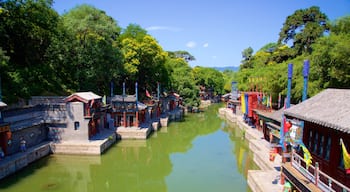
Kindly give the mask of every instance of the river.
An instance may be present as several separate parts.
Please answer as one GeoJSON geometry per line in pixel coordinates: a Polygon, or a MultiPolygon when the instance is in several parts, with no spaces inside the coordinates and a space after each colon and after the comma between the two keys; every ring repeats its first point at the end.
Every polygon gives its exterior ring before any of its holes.
{"type": "Polygon", "coordinates": [[[82,156],[52,155],[44,158],[30,165],[21,171],[0,181],[0,192],[39,192],[43,191],[62,192],[101,192],[108,191],[135,192],[139,191],[146,192],[178,192],[182,191],[201,192],[250,191],[246,180],[248,169],[259,169],[253,161],[252,154],[249,150],[247,141],[242,139],[242,132],[234,125],[229,124],[218,116],[218,108],[223,105],[215,104],[202,113],[188,114],[182,122],[171,122],[168,127],[161,128],[158,132],[154,132],[148,140],[121,140],[100,156],[82,156]]]}

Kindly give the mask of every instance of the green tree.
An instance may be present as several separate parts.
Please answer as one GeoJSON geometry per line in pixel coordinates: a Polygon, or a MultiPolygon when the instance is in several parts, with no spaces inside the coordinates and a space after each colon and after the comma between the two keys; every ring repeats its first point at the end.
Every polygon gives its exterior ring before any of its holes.
{"type": "Polygon", "coordinates": [[[320,39],[312,46],[315,50],[311,57],[311,61],[314,66],[312,72],[316,73],[318,77],[319,84],[321,88],[327,88],[331,87],[340,88],[349,88],[350,82],[350,45],[350,33],[341,33],[338,35],[332,34],[328,37],[324,37],[320,39]]]}
{"type": "Polygon", "coordinates": [[[170,74],[170,83],[171,81],[169,88],[170,90],[177,91],[184,99],[184,104],[187,106],[199,106],[199,102],[200,102],[198,97],[199,89],[195,84],[194,78],[192,74],[192,70],[188,63],[183,59],[181,58],[169,58],[166,63],[167,68],[168,70],[168,74],[170,74]]]}
{"type": "Polygon", "coordinates": [[[4,90],[4,98],[11,102],[21,98],[28,98],[32,95],[37,95],[46,90],[50,90],[54,89],[51,84],[52,76],[52,66],[46,65],[44,56],[53,39],[56,34],[56,30],[59,19],[59,15],[51,8],[52,4],[52,0],[8,0],[6,1],[0,1],[0,43],[7,56],[9,56],[8,66],[6,69],[6,74],[2,74],[5,82],[3,86],[4,90]]]}
{"type": "Polygon", "coordinates": [[[66,55],[73,58],[71,65],[68,69],[75,69],[72,75],[72,79],[77,82],[76,90],[94,90],[100,94],[107,94],[110,81],[117,79],[119,79],[122,68],[121,63],[121,55],[119,47],[118,38],[121,30],[116,21],[105,13],[105,12],[88,5],[80,5],[71,10],[67,13],[63,15],[63,20],[64,28],[67,30],[68,36],[72,36],[69,48],[71,48],[71,54],[66,55]]]}
{"type": "Polygon", "coordinates": [[[250,68],[254,67],[252,65],[251,59],[253,55],[253,51],[254,52],[252,48],[251,47],[247,47],[249,48],[244,49],[242,53],[243,60],[242,61],[241,68],[250,68]]]}
{"type": "Polygon", "coordinates": [[[195,57],[188,52],[186,51],[177,51],[171,52],[173,51],[168,51],[168,56],[171,58],[181,58],[185,60],[187,62],[196,60],[195,59],[195,57]]]}
{"type": "Polygon", "coordinates": [[[145,31],[134,25],[130,26],[124,31],[126,34],[122,34],[121,46],[121,50],[123,55],[123,61],[124,69],[126,73],[123,77],[127,84],[131,86],[134,82],[138,82],[140,89],[144,91],[147,87],[147,89],[155,90],[158,82],[160,82],[164,85],[168,80],[169,76],[165,67],[165,63],[167,58],[167,54],[153,37],[145,33],[145,31]],[[132,30],[133,32],[128,31],[132,30]]]}
{"type": "Polygon", "coordinates": [[[278,44],[281,44],[283,42],[287,44],[291,41],[293,47],[296,51],[296,54],[299,55],[303,53],[311,53],[312,49],[311,50],[311,45],[319,38],[323,36],[323,34],[329,30],[329,25],[327,22],[327,17],[324,13],[320,12],[319,7],[313,6],[307,9],[300,9],[295,11],[292,15],[288,16],[279,34],[278,44]]]}
{"type": "Polygon", "coordinates": [[[224,92],[224,77],[222,73],[212,68],[209,68],[197,66],[198,67],[193,68],[192,72],[195,80],[195,84],[198,86],[206,86],[204,87],[209,88],[213,89],[215,95],[216,94],[223,94],[224,92]]]}

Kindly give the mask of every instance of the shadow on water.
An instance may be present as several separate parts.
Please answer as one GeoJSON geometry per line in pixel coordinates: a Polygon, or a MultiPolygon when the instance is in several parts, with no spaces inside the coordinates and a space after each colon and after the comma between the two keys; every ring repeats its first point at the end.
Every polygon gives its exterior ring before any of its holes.
{"type": "Polygon", "coordinates": [[[168,127],[162,127],[158,132],[154,132],[147,140],[121,140],[114,145],[101,156],[83,156],[53,155],[34,163],[22,171],[0,182],[0,190],[5,192],[19,191],[34,192],[41,191],[70,192],[81,191],[87,192],[112,191],[219,191],[249,191],[246,182],[247,170],[254,166],[247,144],[241,137],[238,129],[218,117],[218,110],[222,105],[215,104],[208,108],[205,112],[188,114],[183,121],[170,123],[168,127]]]}

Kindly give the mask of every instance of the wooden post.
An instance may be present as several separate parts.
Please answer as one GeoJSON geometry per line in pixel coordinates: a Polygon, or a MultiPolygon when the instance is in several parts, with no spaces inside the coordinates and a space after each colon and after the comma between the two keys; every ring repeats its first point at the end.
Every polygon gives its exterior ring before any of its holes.
{"type": "Polygon", "coordinates": [[[123,112],[124,128],[125,127],[127,127],[126,115],[126,111],[123,112]]]}
{"type": "Polygon", "coordinates": [[[318,185],[319,173],[319,163],[317,162],[315,162],[315,171],[314,175],[315,179],[315,185],[317,186],[318,185]]]}
{"type": "Polygon", "coordinates": [[[137,110],[136,112],[136,119],[135,126],[138,127],[139,125],[139,121],[138,120],[139,116],[139,112],[137,110]]]}

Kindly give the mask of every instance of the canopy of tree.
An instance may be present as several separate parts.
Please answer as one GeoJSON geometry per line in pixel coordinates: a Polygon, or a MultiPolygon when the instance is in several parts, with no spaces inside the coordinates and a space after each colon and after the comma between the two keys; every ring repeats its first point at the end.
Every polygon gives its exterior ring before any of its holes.
{"type": "Polygon", "coordinates": [[[346,16],[338,19],[334,22],[327,20],[327,16],[319,11],[319,7],[312,7],[304,10],[298,10],[292,15],[288,16],[281,30],[279,39],[277,43],[269,43],[254,54],[250,47],[242,52],[243,61],[235,79],[238,83],[238,88],[243,91],[261,91],[272,95],[274,101],[277,101],[278,94],[286,95],[287,91],[287,66],[290,62],[294,64],[292,85],[292,102],[296,103],[301,100],[304,80],[302,74],[304,60],[310,60],[310,68],[308,88],[308,95],[312,96],[326,88],[350,88],[350,16],[346,16]],[[289,48],[290,41],[292,42],[289,48]]]}
{"type": "MultiPolygon", "coordinates": [[[[115,86],[116,94],[122,92],[121,84],[125,81],[128,94],[134,94],[134,84],[138,81],[140,97],[144,97],[145,89],[154,93],[159,82],[163,90],[178,92],[184,99],[186,105],[198,105],[198,86],[195,82],[191,67],[187,63],[196,59],[186,51],[165,52],[156,40],[137,24],[131,24],[124,29],[119,26],[117,22],[103,11],[89,5],[84,4],[76,7],[60,16],[52,7],[53,0],[8,0],[0,2],[0,75],[2,82],[2,100],[8,103],[13,103],[21,99],[25,100],[34,95],[65,95],[77,91],[93,91],[101,95],[109,95],[112,82],[115,86]]],[[[222,86],[211,84],[221,92],[222,86]]]]}

